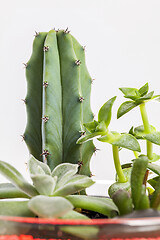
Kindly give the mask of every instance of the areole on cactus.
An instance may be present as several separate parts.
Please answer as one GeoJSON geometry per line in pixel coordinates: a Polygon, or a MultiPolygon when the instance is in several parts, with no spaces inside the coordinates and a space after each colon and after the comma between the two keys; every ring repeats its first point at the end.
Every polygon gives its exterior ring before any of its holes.
{"type": "Polygon", "coordinates": [[[64,162],[73,163],[82,163],[79,172],[86,175],[91,175],[89,165],[90,159],[95,149],[93,142],[89,142],[82,145],[77,145],[76,142],[79,137],[85,132],[83,125],[86,122],[93,120],[93,114],[90,107],[90,93],[92,80],[88,72],[85,62],[85,54],[84,49],[69,32],[68,29],[58,31],[52,30],[47,33],[47,32],[36,33],[33,45],[33,51],[30,59],[26,65],[26,74],[28,90],[25,101],[27,110],[27,124],[24,135],[24,139],[28,147],[31,154],[37,159],[41,161],[46,161],[49,166],[52,170],[58,165],[64,162]]]}

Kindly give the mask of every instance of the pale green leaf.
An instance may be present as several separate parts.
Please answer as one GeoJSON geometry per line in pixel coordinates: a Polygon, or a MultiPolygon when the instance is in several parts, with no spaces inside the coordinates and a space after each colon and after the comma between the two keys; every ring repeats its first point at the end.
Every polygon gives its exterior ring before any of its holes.
{"type": "Polygon", "coordinates": [[[29,196],[27,195],[12,184],[10,183],[3,183],[1,184],[0,185],[0,199],[11,198],[29,198],[29,196]]]}
{"type": "Polygon", "coordinates": [[[134,88],[119,88],[120,91],[126,96],[130,95],[131,96],[137,96],[138,89],[134,88]]]}
{"type": "Polygon", "coordinates": [[[65,183],[65,185],[60,187],[60,188],[55,191],[53,195],[56,196],[66,196],[72,194],[73,194],[82,190],[88,187],[89,187],[94,184],[94,181],[90,178],[86,176],[82,175],[76,175],[72,177],[69,181],[65,183]]]}
{"type": "Polygon", "coordinates": [[[82,195],[70,195],[65,198],[67,199],[73,204],[75,208],[80,208],[96,212],[100,213],[109,217],[113,217],[118,210],[116,206],[110,198],[104,197],[98,197],[82,195]]]}
{"type": "Polygon", "coordinates": [[[138,91],[141,97],[147,94],[149,89],[148,84],[147,82],[145,85],[141,87],[138,91]]]}
{"type": "Polygon", "coordinates": [[[102,133],[100,132],[95,132],[93,133],[85,135],[87,136],[82,136],[78,139],[76,143],[79,144],[81,144],[90,140],[91,140],[96,137],[101,136],[102,133]]]}
{"type": "Polygon", "coordinates": [[[39,195],[39,196],[34,197],[28,202],[28,206],[30,210],[40,217],[51,218],[56,218],[61,217],[73,209],[73,205],[66,199],[61,197],[51,197],[39,195]]]}
{"type": "Polygon", "coordinates": [[[60,164],[56,167],[55,168],[52,172],[52,176],[55,177],[56,175],[57,179],[56,189],[60,187],[62,184],[62,186],[73,176],[78,172],[78,169],[79,165],[77,164],[65,163],[61,163],[63,164],[60,164]]]}
{"type": "Polygon", "coordinates": [[[30,174],[44,174],[51,175],[51,171],[47,164],[44,163],[39,161],[33,156],[31,156],[31,158],[29,160],[29,170],[30,174]]]}
{"type": "Polygon", "coordinates": [[[56,185],[57,177],[53,177],[49,175],[42,175],[38,174],[40,175],[31,175],[32,180],[35,187],[38,192],[42,195],[52,195],[54,191],[56,185]]]}
{"type": "Polygon", "coordinates": [[[33,186],[26,181],[23,177],[13,166],[8,163],[1,161],[0,162],[0,173],[3,175],[15,185],[29,196],[36,196],[38,193],[34,187],[35,186],[33,186]]]}
{"type": "Polygon", "coordinates": [[[0,201],[0,215],[3,216],[11,216],[28,217],[33,217],[35,216],[33,212],[29,210],[28,205],[28,201],[0,201]]]}

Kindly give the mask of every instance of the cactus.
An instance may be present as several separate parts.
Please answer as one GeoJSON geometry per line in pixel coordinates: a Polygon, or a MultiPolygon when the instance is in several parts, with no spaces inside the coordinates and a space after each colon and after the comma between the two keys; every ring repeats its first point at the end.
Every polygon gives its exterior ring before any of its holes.
{"type": "Polygon", "coordinates": [[[78,138],[85,133],[83,125],[85,122],[92,121],[93,117],[93,114],[90,107],[90,93],[92,80],[88,72],[85,62],[85,50],[69,32],[68,29],[58,31],[52,30],[48,32],[36,33],[33,45],[33,51],[30,60],[25,64],[26,70],[27,86],[28,90],[27,95],[25,100],[27,112],[27,125],[23,136],[31,154],[38,160],[46,162],[52,170],[58,165],[65,162],[72,163],[79,163],[80,167],[79,172],[86,175],[91,175],[89,167],[90,159],[95,149],[93,142],[86,142],[83,146],[75,144],[78,138]]]}

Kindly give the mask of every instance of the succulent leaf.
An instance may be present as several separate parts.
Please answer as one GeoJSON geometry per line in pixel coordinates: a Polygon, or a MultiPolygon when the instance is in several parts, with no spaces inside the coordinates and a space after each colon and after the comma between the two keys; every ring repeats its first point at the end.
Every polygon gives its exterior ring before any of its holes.
{"type": "Polygon", "coordinates": [[[28,162],[29,168],[30,175],[31,174],[46,174],[51,175],[51,171],[47,164],[44,163],[39,161],[40,160],[35,159],[34,155],[33,157],[32,155],[30,159],[29,160],[29,164],[28,162]]]}
{"type": "Polygon", "coordinates": [[[98,122],[102,122],[103,121],[105,123],[106,127],[107,128],[111,120],[112,108],[114,102],[116,98],[116,96],[114,97],[109,100],[103,105],[99,111],[98,116],[98,122]]]}
{"type": "Polygon", "coordinates": [[[31,196],[36,196],[38,193],[34,187],[26,181],[20,173],[12,166],[8,163],[1,161],[0,162],[0,173],[6,177],[9,180],[18,188],[28,195],[28,196],[33,197],[31,196]]]}
{"type": "Polygon", "coordinates": [[[118,210],[116,206],[111,199],[104,197],[95,197],[83,195],[71,195],[66,197],[66,199],[67,199],[73,204],[75,208],[80,208],[96,212],[98,212],[109,217],[113,217],[113,216],[117,214],[115,213],[119,211],[118,210]]]}
{"type": "Polygon", "coordinates": [[[0,199],[11,198],[29,198],[29,196],[19,189],[14,185],[10,183],[1,183],[0,186],[0,199]]]}
{"type": "Polygon", "coordinates": [[[52,171],[52,177],[57,177],[56,189],[60,187],[61,186],[62,186],[68,181],[78,172],[78,169],[79,165],[77,164],[63,163],[59,165],[52,171]]]}
{"type": "Polygon", "coordinates": [[[73,194],[82,190],[88,187],[89,187],[94,184],[94,181],[90,178],[86,176],[82,175],[75,175],[75,176],[71,178],[72,179],[67,182],[66,182],[64,186],[62,186],[55,191],[53,195],[54,196],[66,196],[72,194],[73,194]]]}
{"type": "Polygon", "coordinates": [[[28,202],[28,206],[30,210],[40,217],[55,218],[61,217],[73,209],[73,205],[66,199],[61,197],[51,197],[39,195],[39,196],[34,197],[28,202]]]}
{"type": "Polygon", "coordinates": [[[145,84],[145,85],[141,87],[138,91],[141,97],[147,94],[149,89],[148,83],[145,84]]]}
{"type": "Polygon", "coordinates": [[[137,106],[138,106],[138,104],[132,101],[127,101],[123,103],[122,103],[119,108],[117,114],[117,118],[119,118],[131,110],[137,106]]]}
{"type": "Polygon", "coordinates": [[[34,185],[36,189],[39,193],[39,194],[44,195],[52,195],[54,191],[56,185],[57,177],[53,177],[49,175],[42,175],[38,174],[40,175],[31,175],[32,180],[34,185]]]}

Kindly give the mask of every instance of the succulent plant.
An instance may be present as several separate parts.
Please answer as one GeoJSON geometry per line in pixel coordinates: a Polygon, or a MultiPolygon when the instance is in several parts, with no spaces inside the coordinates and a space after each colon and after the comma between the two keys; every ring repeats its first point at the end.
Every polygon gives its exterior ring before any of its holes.
{"type": "Polygon", "coordinates": [[[109,143],[112,145],[113,155],[116,173],[116,182],[111,185],[108,191],[109,195],[118,208],[120,217],[127,214],[128,217],[132,217],[140,216],[140,217],[160,214],[154,210],[160,210],[160,166],[152,163],[160,159],[160,155],[153,153],[153,144],[160,145],[160,132],[153,126],[149,124],[149,122],[145,106],[146,102],[154,99],[159,101],[160,95],[154,95],[154,91],[148,93],[149,90],[148,83],[147,83],[139,89],[133,88],[119,88],[124,93],[124,97],[130,99],[121,104],[117,113],[117,118],[121,117],[139,105],[143,125],[136,127],[137,128],[131,127],[128,133],[120,133],[112,131],[109,131],[108,127],[111,119],[111,110],[116,97],[113,97],[104,104],[99,111],[98,116],[98,121],[94,121],[83,124],[89,132],[86,136],[81,136],[76,143],[81,144],[96,137],[100,141],[109,143]],[[134,157],[131,161],[121,166],[119,155],[119,151],[123,148],[125,148],[133,151],[134,157]],[[139,153],[141,150],[138,140],[146,140],[146,154],[139,153]],[[157,175],[152,177],[150,173],[156,174],[157,175]],[[143,210],[147,210],[144,213],[143,210]],[[143,214],[139,213],[143,211],[143,214]]]}
{"type": "Polygon", "coordinates": [[[33,51],[30,59],[25,65],[28,90],[25,100],[27,112],[27,125],[23,137],[28,147],[31,154],[38,160],[47,162],[47,163],[51,170],[63,162],[70,163],[80,164],[81,168],[78,170],[82,174],[90,176],[91,174],[89,166],[91,157],[95,149],[95,148],[92,142],[85,144],[82,146],[76,144],[77,139],[84,134],[84,130],[83,123],[93,119],[93,114],[90,107],[90,93],[92,80],[88,72],[85,62],[85,48],[81,46],[73,36],[69,32],[68,29],[62,30],[36,33],[35,39],[33,45],[33,51]]]}

